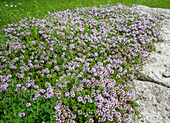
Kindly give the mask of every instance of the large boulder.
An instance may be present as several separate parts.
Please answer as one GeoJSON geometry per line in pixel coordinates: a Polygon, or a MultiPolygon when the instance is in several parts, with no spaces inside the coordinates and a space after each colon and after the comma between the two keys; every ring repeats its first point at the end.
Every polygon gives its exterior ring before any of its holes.
{"type": "Polygon", "coordinates": [[[164,42],[160,42],[154,43],[156,50],[156,52],[153,51],[148,53],[150,54],[147,60],[145,65],[143,65],[143,70],[138,73],[141,75],[137,80],[133,80],[130,84],[132,83],[136,90],[135,95],[136,98],[139,98],[138,103],[137,109],[140,113],[141,119],[139,120],[135,117],[130,116],[129,121],[131,123],[170,123],[170,11],[169,9],[155,8],[151,8],[146,6],[140,5],[134,5],[130,8],[137,9],[135,10],[149,15],[159,20],[163,25],[161,28],[161,33],[165,39],[164,42]]]}
{"type": "Polygon", "coordinates": [[[131,8],[141,12],[142,13],[146,14],[155,18],[160,21],[160,22],[164,24],[161,28],[162,32],[163,37],[164,35],[165,40],[169,40],[170,42],[170,9],[155,8],[151,8],[146,6],[133,4],[131,8]]]}

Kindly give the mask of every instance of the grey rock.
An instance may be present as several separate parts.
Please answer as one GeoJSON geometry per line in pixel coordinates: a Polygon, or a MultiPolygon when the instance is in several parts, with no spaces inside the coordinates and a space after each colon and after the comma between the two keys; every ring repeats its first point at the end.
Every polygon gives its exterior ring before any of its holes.
{"type": "Polygon", "coordinates": [[[170,9],[152,8],[141,5],[134,5],[130,8],[135,8],[138,12],[144,13],[156,18],[158,20],[163,24],[161,28],[161,33],[163,36],[165,40],[162,42],[153,43],[156,49],[156,51],[148,52],[150,54],[147,60],[145,65],[142,66],[143,70],[139,72],[139,75],[142,75],[136,80],[131,81],[133,82],[127,82],[128,84],[132,84],[135,88],[135,97],[139,99],[137,105],[138,103],[137,109],[140,113],[141,119],[139,120],[135,117],[130,116],[129,121],[131,123],[170,123],[170,70],[170,9]],[[145,81],[141,81],[140,79],[141,77],[145,78],[145,81]]]}
{"type": "Polygon", "coordinates": [[[161,28],[162,30],[161,34],[164,36],[165,40],[170,40],[170,9],[154,8],[146,7],[148,6],[138,5],[135,4],[130,8],[135,9],[140,12],[146,14],[155,18],[159,21],[164,24],[161,28]]]}
{"type": "Polygon", "coordinates": [[[141,98],[138,100],[138,104],[137,109],[141,114],[141,119],[139,120],[135,117],[130,116],[129,121],[131,123],[169,123],[170,121],[169,117],[170,107],[169,103],[170,101],[170,89],[167,89],[167,87],[157,84],[147,81],[133,80],[133,84],[132,84],[135,88],[136,92],[135,93],[135,97],[137,98],[141,98]]]}
{"type": "Polygon", "coordinates": [[[164,72],[163,75],[165,77],[170,77],[170,72],[164,72]]]}

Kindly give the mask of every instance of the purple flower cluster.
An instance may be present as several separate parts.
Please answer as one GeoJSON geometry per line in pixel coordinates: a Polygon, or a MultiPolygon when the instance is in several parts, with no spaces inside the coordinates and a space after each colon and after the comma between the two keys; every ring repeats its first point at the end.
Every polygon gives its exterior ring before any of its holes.
{"type": "MultiPolygon", "coordinates": [[[[134,89],[130,86],[125,85],[127,81],[136,78],[135,73],[145,62],[146,57],[146,52],[149,51],[149,45],[156,41],[160,41],[162,38],[158,29],[158,22],[154,19],[122,5],[118,3],[118,6],[110,6],[95,8],[97,7],[76,9],[72,11],[68,10],[61,12],[51,13],[44,19],[26,18],[15,24],[9,24],[7,28],[2,29],[4,32],[4,36],[8,37],[7,43],[4,45],[5,50],[0,52],[0,82],[0,92],[7,89],[11,78],[17,78],[18,83],[17,87],[24,91],[29,88],[34,88],[37,92],[32,100],[36,100],[38,96],[44,96],[44,99],[48,99],[52,96],[57,96],[57,105],[53,108],[57,111],[55,116],[57,122],[77,122],[79,116],[88,117],[89,120],[83,122],[103,122],[107,121],[112,122],[116,121],[119,122],[128,122],[127,119],[130,114],[135,115],[135,111],[129,102],[135,101],[134,89]],[[83,105],[90,104],[95,104],[97,111],[91,110],[89,112],[80,108],[76,104],[71,107],[65,105],[61,97],[62,93],[60,90],[65,87],[64,96],[67,100],[74,99],[83,105]],[[70,76],[76,76],[75,83],[69,92],[66,88],[67,82],[58,85],[58,83],[63,78],[70,76]],[[81,95],[82,90],[92,90],[91,94],[81,95]],[[54,91],[56,87],[52,87],[52,77],[56,85],[60,89],[55,92],[54,91]],[[94,119],[99,115],[98,120],[94,119]],[[77,85],[78,81],[82,84],[77,85]]],[[[26,107],[32,106],[30,102],[27,102],[26,107]]],[[[21,113],[20,116],[25,116],[25,113],[21,113]]],[[[69,80],[68,83],[73,81],[69,80]]]]}

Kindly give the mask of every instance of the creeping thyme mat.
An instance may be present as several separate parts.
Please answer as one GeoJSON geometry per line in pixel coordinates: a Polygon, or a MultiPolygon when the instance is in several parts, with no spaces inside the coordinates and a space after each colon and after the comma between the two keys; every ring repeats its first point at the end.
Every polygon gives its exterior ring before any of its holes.
{"type": "Polygon", "coordinates": [[[49,13],[44,19],[26,18],[18,22],[9,25],[1,30],[1,36],[7,41],[3,46],[4,50],[0,52],[0,122],[27,122],[46,123],[57,122],[74,123],[107,122],[114,123],[128,122],[129,115],[140,115],[136,108],[136,103],[134,86],[127,86],[127,81],[132,80],[138,77],[137,73],[145,62],[147,57],[146,52],[154,50],[153,43],[162,39],[159,30],[159,26],[156,20],[120,4],[116,6],[100,6],[100,8],[77,8],[73,11],[67,10],[63,12],[49,13]]]}

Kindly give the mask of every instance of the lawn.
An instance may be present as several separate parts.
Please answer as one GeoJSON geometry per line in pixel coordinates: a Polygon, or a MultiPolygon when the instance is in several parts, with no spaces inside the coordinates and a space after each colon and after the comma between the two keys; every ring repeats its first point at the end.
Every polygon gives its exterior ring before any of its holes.
{"type": "Polygon", "coordinates": [[[0,0],[0,28],[1,30],[2,26],[8,26],[6,25],[15,22],[13,21],[18,21],[25,18],[26,17],[33,17],[41,19],[45,17],[43,16],[48,14],[47,13],[48,11],[52,12],[63,11],[67,9],[72,10],[76,8],[87,7],[91,7],[95,6],[99,7],[101,5],[105,5],[109,4],[111,6],[117,5],[117,3],[120,3],[124,5],[129,7],[134,4],[144,5],[155,8],[161,8],[170,9],[170,1],[168,0],[89,0],[91,1],[87,0],[42,0],[38,1],[34,0],[0,0]]]}

